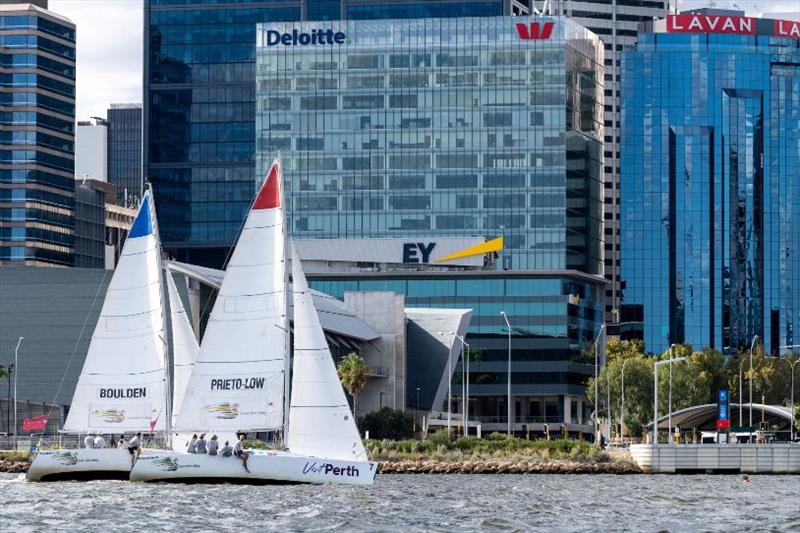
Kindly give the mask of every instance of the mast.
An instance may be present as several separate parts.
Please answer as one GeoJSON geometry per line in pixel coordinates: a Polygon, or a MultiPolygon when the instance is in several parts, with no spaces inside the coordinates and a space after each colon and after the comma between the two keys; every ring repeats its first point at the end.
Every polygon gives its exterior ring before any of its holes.
{"type": "Polygon", "coordinates": [[[161,305],[161,316],[163,337],[160,338],[164,344],[164,417],[165,446],[171,449],[172,437],[172,388],[170,368],[171,334],[167,318],[167,296],[164,290],[164,285],[165,277],[170,275],[169,271],[164,269],[161,246],[160,236],[160,232],[156,215],[152,185],[148,183],[148,189],[151,200],[150,209],[154,222],[154,229],[156,238],[158,271],[160,274],[160,281],[159,285],[161,305]]]}
{"type": "Polygon", "coordinates": [[[279,151],[277,158],[279,185],[280,204],[282,208],[283,258],[284,256],[284,325],[285,336],[284,347],[285,358],[284,375],[284,407],[283,420],[282,443],[283,448],[288,448],[289,416],[291,393],[290,395],[291,379],[291,340],[289,319],[288,315],[289,293],[289,273],[288,262],[290,255],[288,245],[286,217],[286,207],[285,198],[283,192],[284,187],[282,159],[279,151]]]}

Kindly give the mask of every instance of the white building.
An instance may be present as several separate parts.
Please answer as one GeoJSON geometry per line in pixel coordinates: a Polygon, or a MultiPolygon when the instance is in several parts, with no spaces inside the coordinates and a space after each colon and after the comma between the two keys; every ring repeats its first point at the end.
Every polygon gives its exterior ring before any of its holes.
{"type": "Polygon", "coordinates": [[[78,122],[75,135],[75,179],[87,178],[107,182],[107,120],[93,116],[91,120],[78,122]]]}

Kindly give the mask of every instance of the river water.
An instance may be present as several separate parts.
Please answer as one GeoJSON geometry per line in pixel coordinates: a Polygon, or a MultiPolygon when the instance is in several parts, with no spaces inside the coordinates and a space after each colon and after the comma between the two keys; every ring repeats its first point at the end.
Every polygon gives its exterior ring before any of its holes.
{"type": "Polygon", "coordinates": [[[374,487],[320,486],[258,486],[145,484],[109,481],[87,482],[25,483],[21,475],[0,474],[0,531],[100,530],[114,532],[159,530],[190,531],[270,530],[439,531],[530,531],[744,531],[749,530],[800,531],[800,476],[751,476],[751,483],[743,483],[738,476],[488,475],[379,475],[374,487]]]}

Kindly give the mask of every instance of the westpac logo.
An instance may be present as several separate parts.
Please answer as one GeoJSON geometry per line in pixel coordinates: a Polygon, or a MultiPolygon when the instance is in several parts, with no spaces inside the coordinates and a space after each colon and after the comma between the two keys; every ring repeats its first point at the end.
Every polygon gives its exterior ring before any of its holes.
{"type": "Polygon", "coordinates": [[[551,38],[555,23],[553,22],[544,22],[543,24],[538,22],[532,22],[529,26],[524,23],[517,23],[516,26],[517,31],[521,40],[545,40],[551,38]]]}
{"type": "Polygon", "coordinates": [[[301,32],[294,28],[291,33],[284,33],[274,30],[267,31],[266,40],[267,46],[274,46],[280,44],[287,46],[292,46],[299,45],[303,46],[310,45],[324,45],[345,44],[349,42],[345,33],[341,32],[336,32],[330,29],[324,30],[318,29],[307,32],[301,32]]]}

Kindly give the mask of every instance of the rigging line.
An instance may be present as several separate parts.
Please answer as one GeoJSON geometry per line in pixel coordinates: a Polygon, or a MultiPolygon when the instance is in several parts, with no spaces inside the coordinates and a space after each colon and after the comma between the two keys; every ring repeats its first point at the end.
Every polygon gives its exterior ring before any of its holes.
{"type": "Polygon", "coordinates": [[[102,288],[109,274],[115,272],[113,271],[106,270],[101,281],[98,285],[97,290],[91,305],[87,313],[78,337],[77,338],[74,344],[72,352],[68,361],[63,375],[55,394],[54,399],[50,406],[50,410],[48,412],[48,419],[50,418],[63,385],[72,362],[76,353],[78,345],[82,338],[92,312],[100,294],[102,288]]]}

